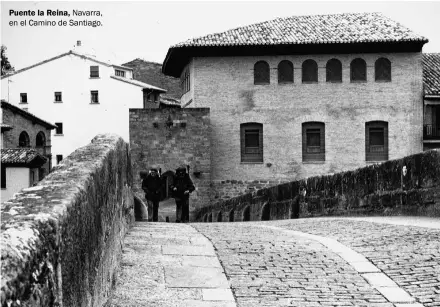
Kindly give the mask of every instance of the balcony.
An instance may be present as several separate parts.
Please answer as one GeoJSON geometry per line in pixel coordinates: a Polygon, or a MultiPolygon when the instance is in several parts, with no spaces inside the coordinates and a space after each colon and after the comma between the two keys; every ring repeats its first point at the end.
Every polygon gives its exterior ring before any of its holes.
{"type": "Polygon", "coordinates": [[[423,128],[423,139],[426,140],[439,140],[440,142],[440,125],[424,125],[423,128]]]}

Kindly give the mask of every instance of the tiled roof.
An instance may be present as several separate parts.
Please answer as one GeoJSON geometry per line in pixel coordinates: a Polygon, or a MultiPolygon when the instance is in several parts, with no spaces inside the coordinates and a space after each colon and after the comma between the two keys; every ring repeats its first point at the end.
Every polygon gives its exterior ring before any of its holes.
{"type": "Polygon", "coordinates": [[[9,148],[5,149],[1,149],[1,164],[18,165],[28,165],[37,164],[41,165],[46,162],[46,158],[38,153],[36,150],[29,148],[9,148]]]}
{"type": "Polygon", "coordinates": [[[440,53],[423,53],[423,73],[424,95],[440,95],[440,53]]]}
{"type": "Polygon", "coordinates": [[[160,98],[160,103],[166,106],[178,107],[182,107],[181,106],[180,100],[173,97],[172,97],[165,95],[161,95],[160,98]]]}
{"type": "Polygon", "coordinates": [[[233,29],[225,32],[210,34],[202,37],[190,39],[173,46],[170,48],[208,46],[224,46],[257,45],[302,44],[341,43],[399,42],[408,42],[412,41],[427,42],[427,39],[414,33],[409,29],[379,13],[345,13],[343,14],[300,16],[285,17],[233,29]]]}
{"type": "Polygon", "coordinates": [[[124,82],[131,84],[147,89],[151,89],[156,90],[162,92],[166,92],[166,90],[137,80],[132,79],[128,79],[124,77],[116,76],[111,76],[111,78],[124,82]]]}
{"type": "Polygon", "coordinates": [[[55,125],[48,122],[38,117],[33,114],[3,100],[1,100],[1,108],[4,108],[9,109],[13,112],[21,115],[39,124],[44,126],[48,129],[53,129],[57,128],[55,125]]]}

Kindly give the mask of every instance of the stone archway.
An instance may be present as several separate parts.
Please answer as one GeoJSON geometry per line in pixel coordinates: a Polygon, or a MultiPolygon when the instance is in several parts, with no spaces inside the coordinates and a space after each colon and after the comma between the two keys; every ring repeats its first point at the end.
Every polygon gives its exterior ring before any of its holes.
{"type": "Polygon", "coordinates": [[[207,222],[208,220],[208,214],[205,214],[203,217],[203,222],[207,222]]]}
{"type": "Polygon", "coordinates": [[[217,215],[217,222],[222,222],[223,218],[223,212],[221,211],[219,211],[217,215]]]}
{"type": "Polygon", "coordinates": [[[210,213],[209,212],[208,218],[208,222],[212,222],[213,220],[213,216],[212,215],[214,214],[210,213]]]}
{"type": "Polygon", "coordinates": [[[250,221],[250,207],[249,205],[245,207],[243,211],[243,216],[242,221],[250,221]]]}
{"type": "Polygon", "coordinates": [[[267,221],[271,219],[271,205],[270,203],[266,203],[263,207],[261,213],[261,220],[263,221],[267,221]]]}
{"type": "Polygon", "coordinates": [[[235,210],[233,209],[229,212],[229,216],[228,219],[229,217],[229,222],[234,222],[235,216],[235,210]]]}

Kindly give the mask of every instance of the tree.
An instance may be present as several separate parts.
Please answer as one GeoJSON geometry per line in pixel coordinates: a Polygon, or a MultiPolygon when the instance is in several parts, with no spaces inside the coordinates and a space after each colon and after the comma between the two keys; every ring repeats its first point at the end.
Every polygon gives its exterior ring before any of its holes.
{"type": "Polygon", "coordinates": [[[1,45],[1,76],[8,74],[10,72],[14,71],[14,68],[10,63],[6,54],[7,47],[5,45],[1,45]]]}

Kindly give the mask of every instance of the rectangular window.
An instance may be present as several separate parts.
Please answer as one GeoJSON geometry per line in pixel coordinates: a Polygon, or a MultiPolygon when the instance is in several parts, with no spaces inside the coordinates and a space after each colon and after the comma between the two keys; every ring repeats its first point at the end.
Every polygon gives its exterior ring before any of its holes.
{"type": "Polygon", "coordinates": [[[90,66],[90,78],[98,78],[99,76],[99,66],[90,66]]]}
{"type": "Polygon", "coordinates": [[[184,94],[190,90],[190,76],[189,69],[187,69],[182,73],[180,82],[181,88],[184,94]]]}
{"type": "Polygon", "coordinates": [[[20,103],[28,103],[27,97],[27,93],[20,93],[20,103]]]}
{"type": "Polygon", "coordinates": [[[98,91],[91,91],[91,103],[94,104],[98,104],[99,102],[99,96],[98,91]]]}
{"type": "Polygon", "coordinates": [[[63,159],[63,155],[56,155],[57,166],[63,159]]]}
{"type": "Polygon", "coordinates": [[[58,127],[55,130],[55,134],[58,135],[62,135],[63,133],[63,123],[58,123],[60,122],[54,124],[58,127]]]}
{"type": "Polygon", "coordinates": [[[6,174],[6,168],[3,164],[1,167],[1,188],[6,189],[6,179],[7,181],[6,174]]]}
{"type": "Polygon", "coordinates": [[[121,70],[115,70],[115,74],[116,76],[125,77],[125,71],[121,70]]]}
{"type": "Polygon", "coordinates": [[[367,122],[365,134],[366,138],[366,161],[384,161],[388,160],[388,123],[380,121],[374,121],[372,122],[367,122]]]}
{"type": "Polygon", "coordinates": [[[318,122],[308,122],[302,124],[302,129],[303,141],[302,139],[303,147],[303,162],[321,161],[325,161],[325,124],[318,122]]]}
{"type": "Polygon", "coordinates": [[[253,162],[257,163],[259,162],[263,162],[263,125],[258,123],[246,123],[240,125],[241,138],[241,162],[253,162]]]}
{"type": "Polygon", "coordinates": [[[55,102],[62,102],[62,93],[60,92],[56,92],[54,93],[55,97],[55,102]]]}

